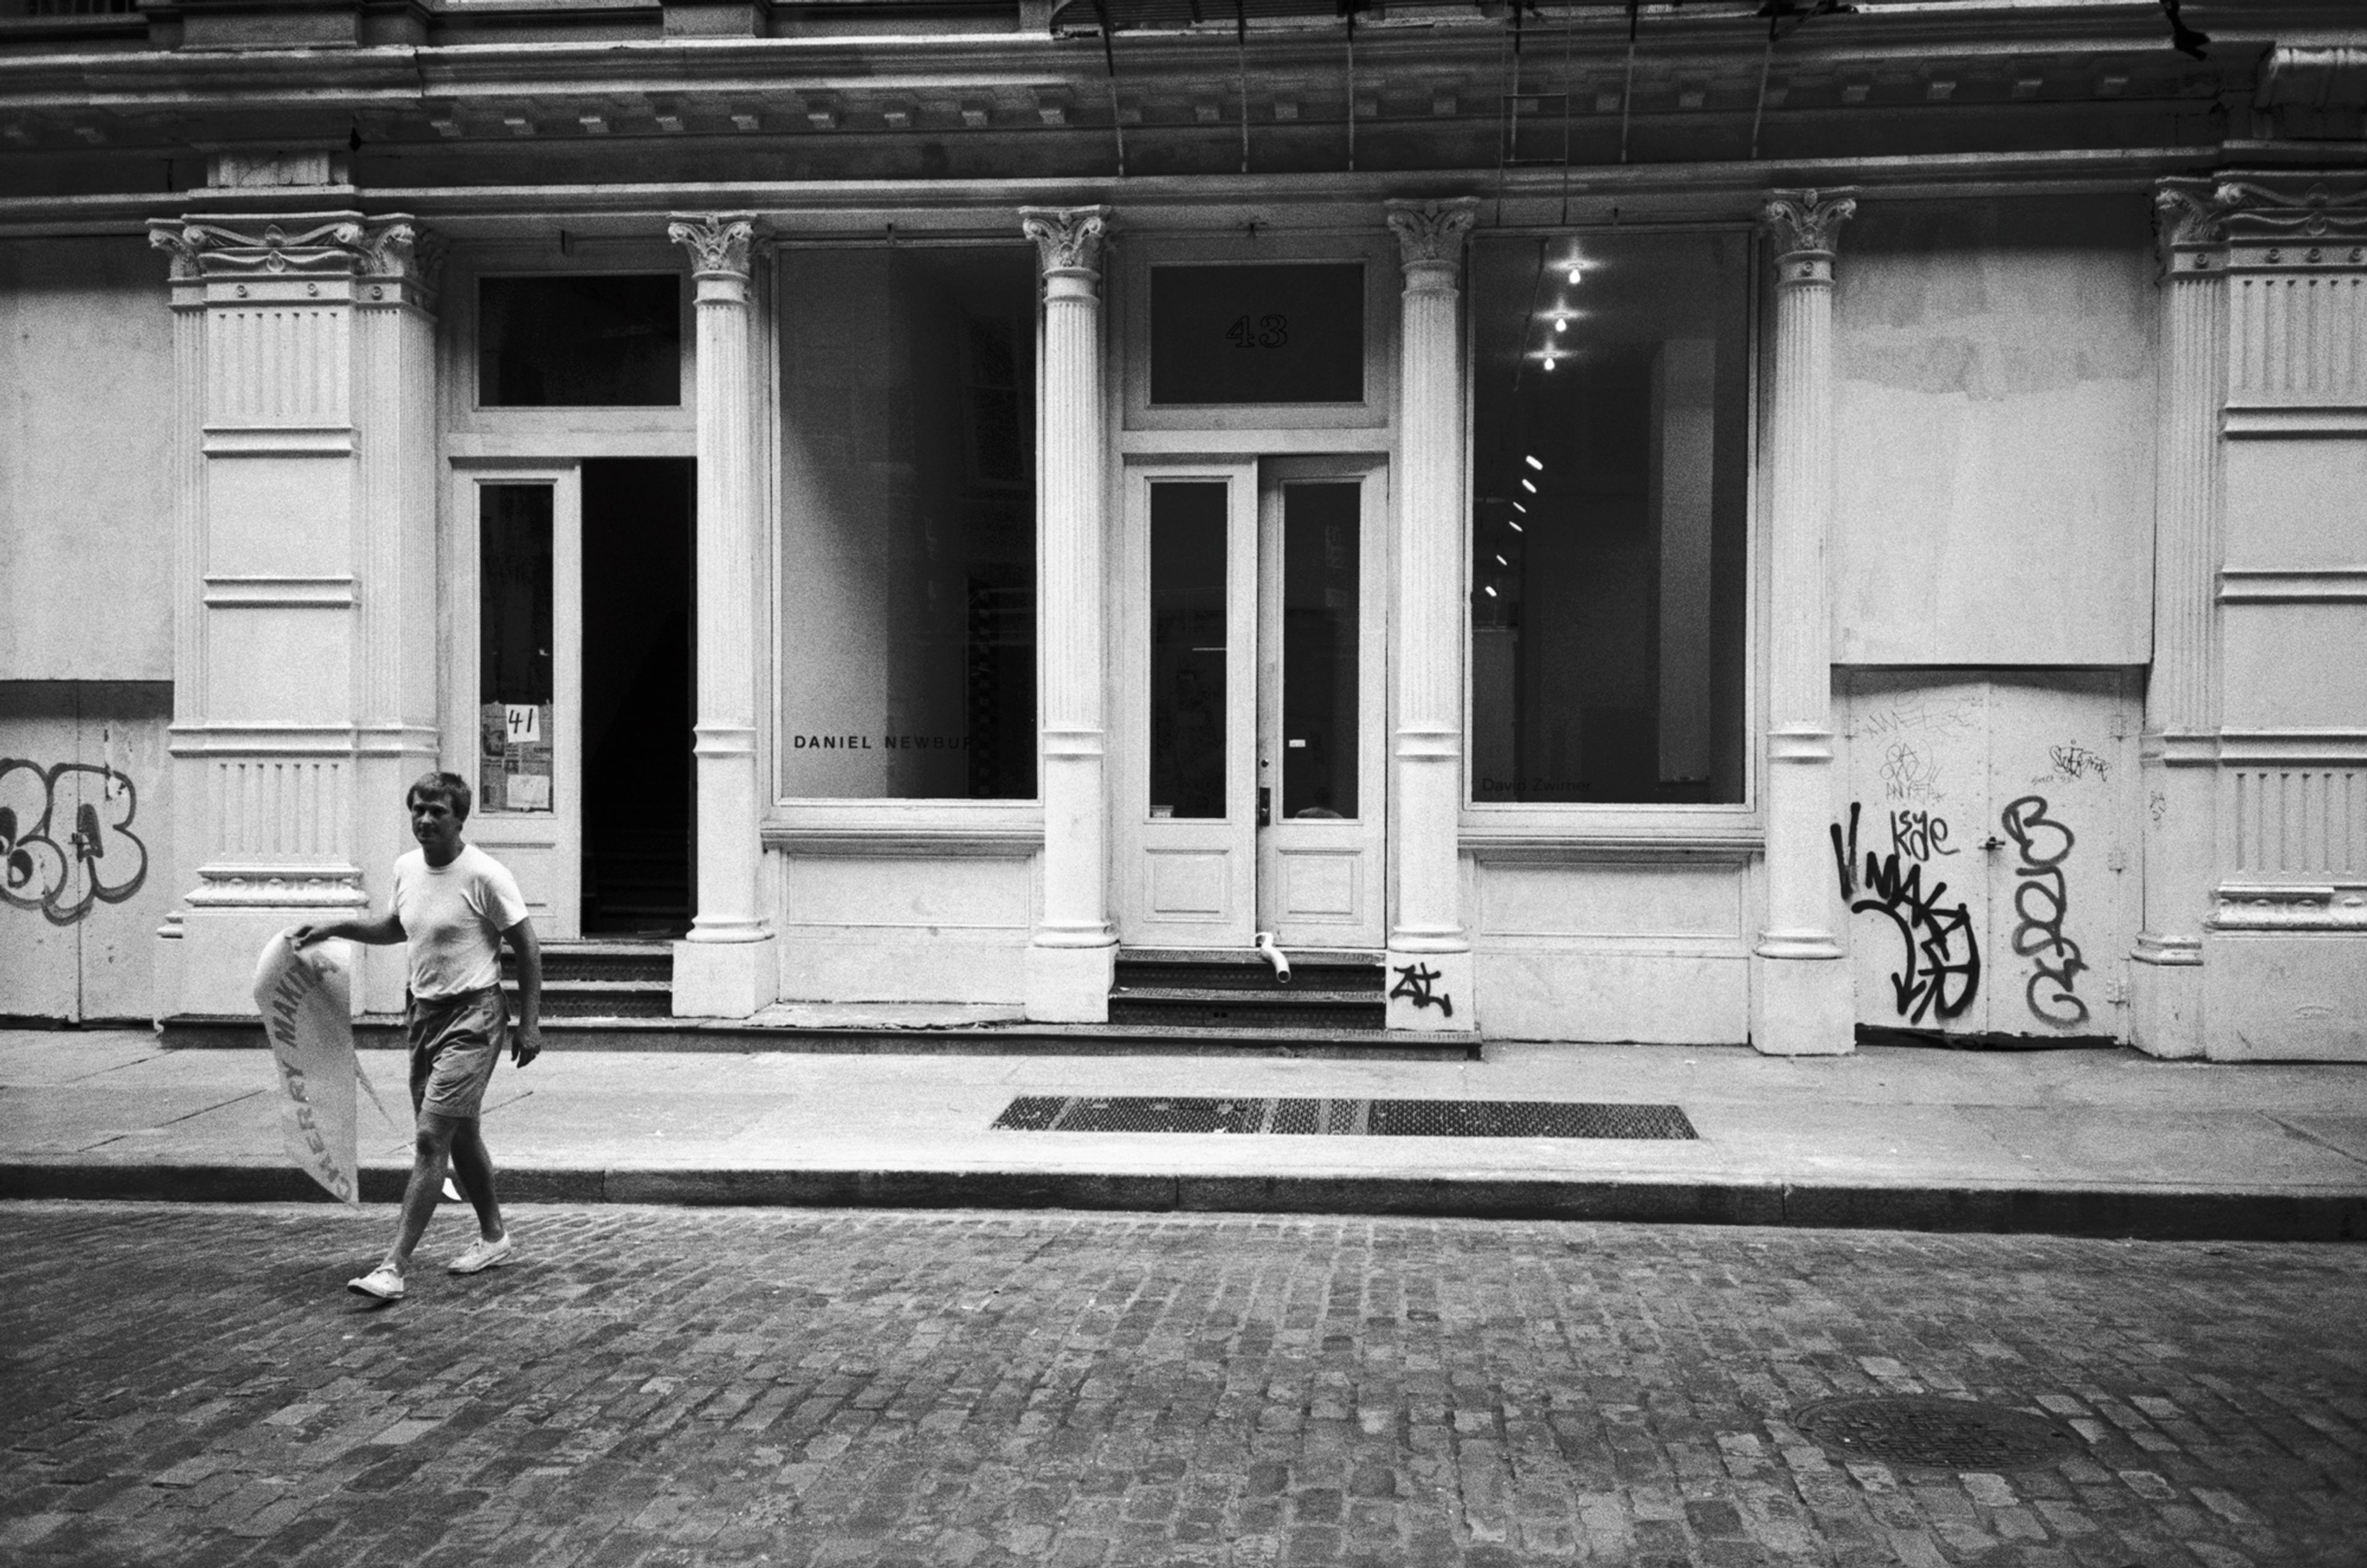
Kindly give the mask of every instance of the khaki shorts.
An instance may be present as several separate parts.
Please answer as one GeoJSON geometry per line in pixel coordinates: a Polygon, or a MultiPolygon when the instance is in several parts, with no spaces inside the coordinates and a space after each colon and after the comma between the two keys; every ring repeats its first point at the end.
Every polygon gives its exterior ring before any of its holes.
{"type": "Polygon", "coordinates": [[[407,998],[405,1021],[411,1048],[410,1086],[414,1110],[459,1119],[475,1119],[480,1115],[485,1089],[507,1040],[508,1021],[504,998],[497,987],[447,998],[407,998]]]}

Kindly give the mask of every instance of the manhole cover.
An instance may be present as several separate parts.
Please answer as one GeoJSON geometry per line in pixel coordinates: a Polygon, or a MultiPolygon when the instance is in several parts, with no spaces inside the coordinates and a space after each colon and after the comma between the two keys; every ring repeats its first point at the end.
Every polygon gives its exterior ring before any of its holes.
{"type": "Polygon", "coordinates": [[[1894,1464],[1984,1472],[2044,1468],[2078,1452],[2078,1439],[2050,1420],[2022,1412],[1965,1401],[1937,1397],[1859,1395],[1825,1399],[1800,1409],[1792,1423],[1822,1446],[1856,1457],[1894,1464]]]}

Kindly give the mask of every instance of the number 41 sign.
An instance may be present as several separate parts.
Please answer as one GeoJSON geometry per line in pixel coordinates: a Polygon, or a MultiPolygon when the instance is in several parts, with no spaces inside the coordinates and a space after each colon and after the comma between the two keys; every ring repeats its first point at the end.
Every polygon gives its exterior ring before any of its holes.
{"type": "Polygon", "coordinates": [[[539,743],[543,739],[540,727],[540,708],[538,705],[504,704],[504,733],[506,741],[512,745],[539,743]]]}

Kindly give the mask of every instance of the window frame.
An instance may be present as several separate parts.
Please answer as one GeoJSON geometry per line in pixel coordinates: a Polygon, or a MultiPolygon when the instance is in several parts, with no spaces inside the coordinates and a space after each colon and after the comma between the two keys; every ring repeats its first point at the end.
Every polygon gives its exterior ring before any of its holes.
{"type": "Polygon", "coordinates": [[[1563,237],[1603,240],[1616,234],[1725,233],[1743,238],[1747,278],[1743,332],[1746,398],[1742,536],[1744,547],[1741,799],[1717,803],[1484,802],[1475,799],[1476,717],[1471,604],[1477,519],[1472,480],[1478,455],[1478,350],[1476,313],[1467,265],[1462,299],[1464,420],[1461,575],[1464,746],[1458,829],[1462,849],[1483,859],[1543,860],[1686,856],[1740,863],[1763,849],[1765,829],[1766,516],[1762,464],[1767,388],[1764,374],[1767,321],[1764,236],[1748,219],[1681,220],[1650,224],[1512,224],[1484,231],[1488,241],[1563,237]]]}

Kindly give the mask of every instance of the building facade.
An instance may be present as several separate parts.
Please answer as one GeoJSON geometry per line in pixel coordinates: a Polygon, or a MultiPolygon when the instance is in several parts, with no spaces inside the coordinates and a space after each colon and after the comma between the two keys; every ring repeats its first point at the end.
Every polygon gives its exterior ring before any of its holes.
{"type": "MultiPolygon", "coordinates": [[[[2367,31],[2350,6],[2121,3],[1476,6],[1162,0],[178,0],[97,13],[39,1],[0,22],[0,1015],[237,1018],[269,931],[383,899],[408,779],[442,766],[473,781],[472,836],[517,870],[547,942],[669,942],[677,1015],[742,1020],[781,1001],[971,1003],[1055,1025],[1104,1020],[1122,953],[1188,950],[1378,957],[1391,1028],[1503,1039],[1728,1043],[1814,1055],[1884,1031],[2128,1042],[2164,1056],[2367,1058],[2367,31]]],[[[401,1008],[399,956],[365,954],[359,1008],[401,1008]]]]}

